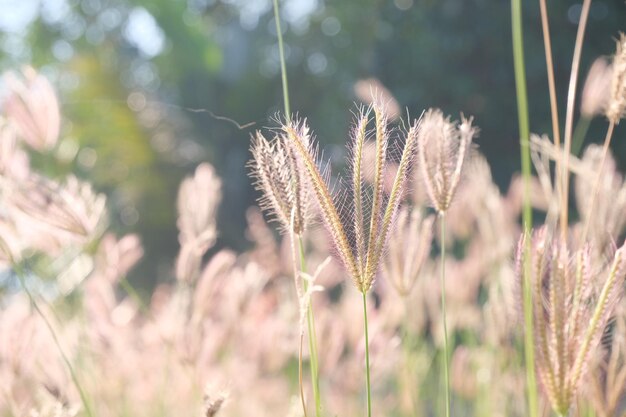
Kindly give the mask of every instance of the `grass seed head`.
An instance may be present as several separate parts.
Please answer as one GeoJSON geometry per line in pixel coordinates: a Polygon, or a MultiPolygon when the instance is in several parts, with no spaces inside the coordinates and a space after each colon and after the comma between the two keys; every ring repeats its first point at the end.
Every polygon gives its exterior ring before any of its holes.
{"type": "MultiPolygon", "coordinates": [[[[543,388],[555,412],[561,415],[566,415],[579,394],[581,383],[587,372],[593,352],[597,347],[606,324],[621,293],[626,270],[625,247],[618,249],[610,265],[595,265],[591,258],[588,245],[572,254],[563,240],[551,238],[545,228],[533,233],[529,255],[531,287],[533,303],[533,315],[536,349],[536,369],[543,388]]],[[[524,252],[521,248],[518,252],[518,264],[523,263],[524,252]]]]}
{"type": "Polygon", "coordinates": [[[21,137],[29,146],[38,151],[43,151],[52,149],[58,141],[61,121],[59,104],[53,88],[46,78],[40,75],[31,67],[25,67],[20,77],[12,72],[4,74],[3,79],[7,86],[9,91],[8,97],[4,103],[5,111],[9,119],[14,122],[21,137]]]}
{"type": "Polygon", "coordinates": [[[599,58],[594,61],[591,67],[588,74],[582,91],[580,113],[585,117],[590,118],[603,113],[606,109],[608,104],[612,78],[612,69],[605,58],[599,58]]]}
{"type": "MultiPolygon", "coordinates": [[[[309,221],[308,197],[308,186],[302,178],[302,167],[299,166],[293,150],[287,143],[288,139],[284,134],[278,134],[271,140],[266,139],[261,133],[257,132],[251,148],[253,158],[249,165],[252,170],[251,174],[255,179],[256,188],[261,191],[260,206],[263,210],[269,212],[280,225],[282,231],[292,230],[295,234],[303,234],[309,221]]],[[[305,126],[300,126],[300,134],[303,141],[308,142],[308,132],[305,126]]]]}
{"type": "Polygon", "coordinates": [[[620,37],[617,41],[616,46],[616,52],[613,61],[612,67],[613,67],[610,91],[610,97],[606,113],[607,118],[613,123],[618,124],[620,119],[626,116],[626,35],[620,32],[620,37]]]}
{"type": "Polygon", "coordinates": [[[395,226],[390,236],[387,254],[383,267],[387,278],[398,293],[404,297],[408,296],[413,288],[430,253],[433,233],[434,216],[424,216],[418,208],[404,207],[399,210],[395,226]]]}
{"type": "Polygon", "coordinates": [[[216,216],[219,203],[221,199],[221,181],[217,176],[212,166],[206,163],[197,166],[194,176],[186,178],[180,185],[177,202],[178,214],[177,225],[179,229],[179,240],[181,248],[176,264],[176,276],[179,281],[190,282],[195,281],[199,273],[202,257],[210,247],[214,245],[217,237],[216,216]]]}
{"type": "Polygon", "coordinates": [[[406,139],[398,167],[388,195],[384,194],[384,181],[387,163],[387,148],[389,139],[388,120],[385,107],[379,100],[370,107],[360,111],[351,133],[353,146],[351,162],[352,174],[352,199],[344,199],[342,195],[331,191],[326,177],[318,167],[316,150],[308,141],[308,129],[304,123],[298,121],[285,124],[283,130],[306,175],[308,181],[319,205],[321,214],[339,256],[359,291],[365,293],[371,288],[386,246],[398,206],[403,195],[406,180],[414,154],[419,123],[415,122],[406,134],[406,139]],[[373,184],[369,188],[364,181],[364,170],[372,167],[364,167],[363,150],[369,137],[375,137],[375,151],[373,184]],[[373,114],[374,128],[369,131],[368,126],[371,120],[373,114]]]}
{"type": "Polygon", "coordinates": [[[477,132],[476,128],[472,126],[472,118],[467,119],[463,117],[461,123],[451,122],[449,117],[445,117],[440,109],[429,109],[423,117],[418,136],[418,151],[420,168],[432,206],[440,213],[445,213],[450,206],[460,180],[464,163],[472,141],[477,132]]]}

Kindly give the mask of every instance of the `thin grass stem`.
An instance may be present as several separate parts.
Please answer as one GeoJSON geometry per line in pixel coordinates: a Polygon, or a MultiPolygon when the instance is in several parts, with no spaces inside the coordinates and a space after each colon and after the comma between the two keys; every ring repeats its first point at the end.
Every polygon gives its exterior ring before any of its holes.
{"type": "Polygon", "coordinates": [[[298,365],[298,378],[300,393],[301,402],[303,411],[303,417],[307,417],[307,413],[305,397],[303,386],[303,340],[305,334],[301,333],[300,338],[299,348],[298,365]]]}
{"type": "MultiPolygon", "coordinates": [[[[521,0],[511,0],[513,50],[519,127],[520,133],[520,140],[523,186],[523,229],[525,234],[529,235],[532,224],[532,214],[530,198],[531,162],[529,143],[529,123],[526,81],[524,59],[522,17],[521,0]]],[[[527,388],[528,409],[529,417],[538,417],[537,383],[535,374],[534,345],[532,313],[532,297],[530,291],[530,264],[529,260],[530,242],[528,238],[524,248],[523,283],[524,291],[524,324],[525,328],[524,347],[527,388]]]]}
{"type": "Polygon", "coordinates": [[[365,346],[366,373],[366,384],[367,406],[367,416],[371,417],[371,395],[370,372],[369,347],[368,323],[367,314],[367,291],[362,291],[363,301],[364,324],[365,346]]]}
{"type": "Polygon", "coordinates": [[[120,286],[135,302],[141,311],[145,314],[151,316],[151,312],[149,307],[143,300],[137,291],[128,280],[126,277],[122,277],[119,281],[120,286]]]}
{"type": "MultiPolygon", "coordinates": [[[[551,109],[551,113],[553,133],[553,138],[556,149],[560,149],[560,142],[559,119],[556,92],[552,54],[551,40],[546,0],[540,0],[540,5],[542,24],[543,36],[546,59],[548,83],[551,109]]],[[[560,161],[557,157],[557,172],[560,172],[560,161]]]]}
{"type": "Polygon", "coordinates": [[[591,117],[581,116],[577,123],[573,133],[572,146],[571,151],[572,155],[579,155],[581,151],[587,134],[591,123],[591,117]]]}
{"type": "Polygon", "coordinates": [[[401,380],[404,381],[402,391],[403,395],[408,391],[410,409],[411,415],[416,415],[417,411],[416,401],[413,390],[411,388],[411,379],[416,373],[414,370],[414,365],[412,355],[412,341],[409,326],[409,307],[406,296],[402,297],[404,313],[404,318],[401,324],[401,343],[404,356],[404,364],[405,368],[403,370],[405,374],[401,380]]]}
{"type": "Polygon", "coordinates": [[[27,286],[25,280],[23,272],[18,265],[14,265],[14,270],[17,276],[21,286],[26,293],[32,306],[41,318],[51,335],[54,343],[63,361],[78,392],[87,417],[94,417],[86,394],[79,380],[76,372],[68,357],[65,353],[61,345],[57,335],[52,325],[39,306],[34,296],[27,286]]]}
{"type": "MultiPolygon", "coordinates": [[[[315,404],[316,417],[321,417],[321,402],[319,386],[319,370],[317,346],[317,342],[312,304],[310,301],[307,308],[307,323],[309,338],[310,362],[311,379],[315,404]]],[[[306,272],[306,263],[303,239],[301,235],[298,235],[299,246],[300,266],[301,272],[306,272]]],[[[307,292],[309,283],[305,279],[303,284],[305,295],[307,292]]]]}
{"type": "Polygon", "coordinates": [[[441,228],[441,299],[444,349],[444,372],[445,394],[445,416],[450,417],[450,396],[449,373],[449,356],[448,337],[446,311],[446,297],[445,274],[445,259],[446,255],[445,240],[445,212],[440,212],[441,228]]]}
{"type": "Polygon", "coordinates": [[[563,197],[561,203],[561,232],[563,241],[567,241],[568,216],[569,184],[569,160],[572,142],[573,119],[576,94],[576,88],[582,51],[582,47],[591,1],[592,0],[584,0],[582,7],[574,50],[572,66],[569,83],[568,91],[564,141],[564,161],[562,169],[562,178],[563,182],[562,189],[563,197]]]}
{"type": "MultiPolygon", "coordinates": [[[[310,362],[311,374],[314,398],[315,402],[316,416],[320,417],[321,413],[321,404],[319,390],[319,384],[316,343],[316,337],[312,307],[310,303],[307,308],[307,323],[309,338],[310,362]]],[[[284,105],[284,110],[286,121],[290,123],[291,117],[288,82],[282,32],[280,21],[280,17],[278,0],[273,0],[274,15],[278,41],[280,66],[284,105]]],[[[299,233],[298,237],[299,245],[300,267],[301,272],[306,272],[304,249],[301,235],[299,233]]],[[[299,362],[301,395],[305,417],[306,417],[306,408],[302,384],[302,355],[300,354],[299,362]]],[[[307,290],[307,282],[303,284],[305,295],[307,290]]],[[[294,253],[294,267],[296,261],[294,253]]],[[[300,346],[302,349],[302,339],[300,346]]]]}
{"type": "MultiPolygon", "coordinates": [[[[303,347],[304,331],[301,316],[300,318],[300,336],[298,362],[298,380],[301,402],[304,416],[307,416],[306,404],[303,385],[303,358],[302,351],[303,347]]],[[[294,284],[296,291],[298,303],[301,304],[304,296],[302,290],[299,286],[298,281],[300,279],[298,269],[295,239],[296,239],[295,234],[291,228],[291,232],[290,236],[294,278],[294,284]]]]}
{"type": "Polygon", "coordinates": [[[287,77],[286,68],[286,63],[284,53],[283,39],[281,27],[280,22],[280,16],[279,11],[278,0],[273,0],[273,5],[276,29],[277,33],[278,42],[279,50],[279,56],[281,71],[282,86],[284,103],[284,108],[286,120],[288,123],[291,119],[290,105],[289,98],[288,81],[287,77]]]}

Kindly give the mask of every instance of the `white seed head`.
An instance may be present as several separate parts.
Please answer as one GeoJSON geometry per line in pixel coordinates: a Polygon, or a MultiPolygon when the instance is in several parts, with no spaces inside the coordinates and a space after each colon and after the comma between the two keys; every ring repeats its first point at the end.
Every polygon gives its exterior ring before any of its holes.
{"type": "Polygon", "coordinates": [[[605,58],[599,58],[594,61],[591,67],[588,74],[583,88],[580,111],[583,116],[590,118],[603,113],[606,109],[609,101],[609,97],[612,80],[612,68],[605,58]]]}
{"type": "Polygon", "coordinates": [[[618,124],[620,119],[626,116],[626,36],[624,33],[620,33],[620,37],[617,41],[616,52],[613,62],[613,71],[610,92],[610,97],[608,106],[606,111],[606,115],[610,122],[618,124]]]}
{"type": "Polygon", "coordinates": [[[421,171],[432,206],[440,213],[446,212],[450,206],[460,180],[464,163],[472,141],[477,132],[476,128],[472,126],[472,118],[467,119],[463,117],[460,125],[456,122],[451,122],[449,117],[445,117],[440,109],[429,109],[424,116],[418,134],[418,152],[421,171]]]}

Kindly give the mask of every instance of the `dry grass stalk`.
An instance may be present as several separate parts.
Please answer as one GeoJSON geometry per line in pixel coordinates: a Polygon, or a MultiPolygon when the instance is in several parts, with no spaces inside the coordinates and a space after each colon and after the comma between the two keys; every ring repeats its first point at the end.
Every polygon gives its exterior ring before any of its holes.
{"type": "MultiPolygon", "coordinates": [[[[605,325],[621,293],[621,288],[626,271],[625,246],[616,252],[610,267],[592,265],[588,247],[580,250],[572,255],[564,242],[550,237],[544,228],[532,235],[530,257],[533,298],[533,314],[536,349],[537,372],[554,411],[565,417],[578,394],[581,383],[589,367],[590,360],[602,334],[605,325]],[[606,273],[607,277],[605,281],[599,281],[601,273],[606,273]]],[[[523,261],[523,238],[518,249],[517,261],[519,266],[523,261]]]]}
{"type": "Polygon", "coordinates": [[[568,89],[564,137],[564,153],[561,165],[561,158],[557,164],[561,166],[561,170],[559,179],[562,183],[560,190],[563,196],[561,200],[560,229],[562,240],[567,240],[568,226],[569,176],[569,163],[572,144],[573,123],[574,113],[574,106],[576,98],[578,77],[584,37],[591,4],[591,0],[583,0],[574,49],[568,89]]]}
{"type": "Polygon", "coordinates": [[[429,109],[424,116],[419,130],[418,149],[419,161],[423,179],[432,205],[440,214],[446,212],[450,206],[460,180],[464,163],[472,141],[477,132],[476,128],[472,126],[472,118],[467,119],[463,117],[460,125],[456,122],[451,122],[449,116],[445,118],[440,109],[429,109]]]}
{"type": "Polygon", "coordinates": [[[302,164],[322,212],[322,216],[341,260],[359,291],[365,293],[371,288],[390,233],[392,223],[404,190],[406,179],[417,138],[418,122],[414,122],[408,131],[397,172],[389,195],[385,198],[383,191],[383,181],[387,159],[386,154],[389,137],[385,108],[378,102],[369,109],[360,112],[352,132],[353,148],[352,162],[353,206],[353,218],[340,215],[340,197],[331,191],[324,175],[317,166],[317,153],[315,147],[310,144],[308,128],[304,122],[291,122],[283,125],[283,129],[302,164]],[[370,134],[375,136],[376,144],[376,159],[374,169],[374,183],[372,189],[371,206],[365,207],[364,202],[368,200],[364,192],[363,170],[367,168],[362,165],[363,145],[370,134]],[[375,130],[370,132],[367,128],[372,110],[374,114],[375,130]]]}

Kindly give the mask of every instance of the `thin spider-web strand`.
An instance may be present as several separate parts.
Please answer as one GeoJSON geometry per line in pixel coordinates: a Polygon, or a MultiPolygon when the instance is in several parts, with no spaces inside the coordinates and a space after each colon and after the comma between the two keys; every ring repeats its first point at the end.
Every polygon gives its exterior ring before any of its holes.
{"type": "MultiPolygon", "coordinates": [[[[157,100],[145,100],[146,105],[158,105],[170,108],[187,111],[187,112],[199,114],[207,114],[213,119],[226,122],[234,126],[239,130],[245,130],[254,126],[258,123],[257,121],[245,122],[239,122],[232,118],[222,115],[217,114],[206,108],[197,108],[178,105],[157,100]]],[[[91,100],[75,100],[61,101],[62,106],[69,105],[100,104],[104,105],[117,104],[123,104],[127,105],[128,101],[119,99],[95,99],[91,100]]]]}

